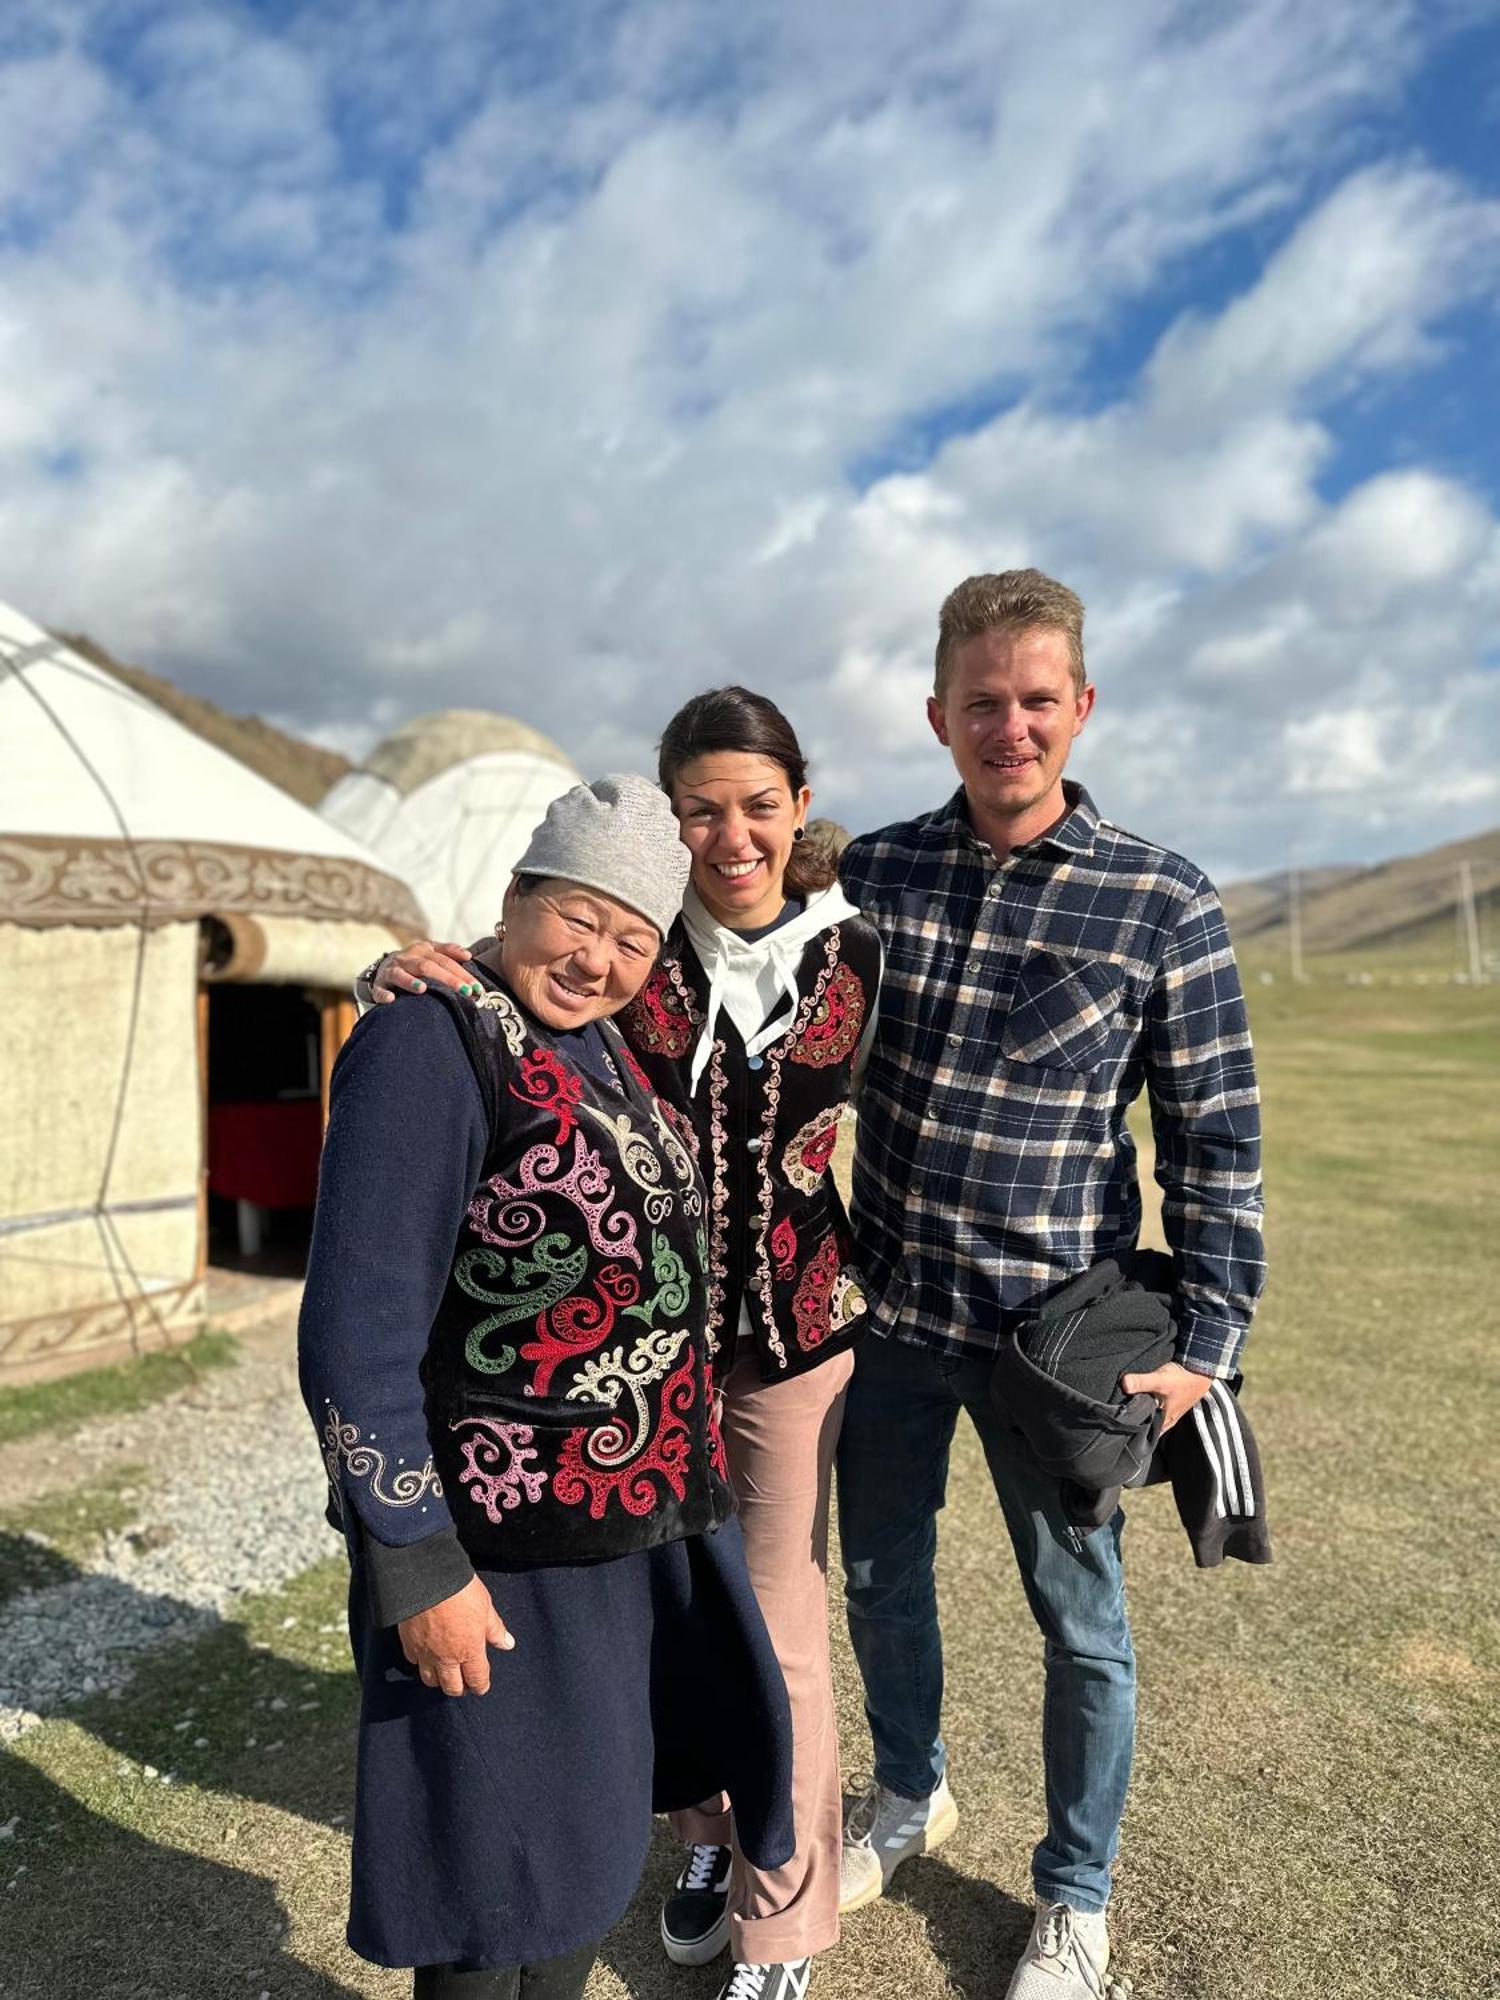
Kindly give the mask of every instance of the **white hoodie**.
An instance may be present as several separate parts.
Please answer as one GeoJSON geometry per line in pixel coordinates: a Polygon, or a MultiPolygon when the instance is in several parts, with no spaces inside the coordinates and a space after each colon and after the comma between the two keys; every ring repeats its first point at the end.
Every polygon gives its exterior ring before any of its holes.
{"type": "MultiPolygon", "coordinates": [[[[789,1031],[802,997],[796,984],[799,965],[807,945],[834,924],[859,914],[836,884],[810,895],[802,912],[769,934],[750,940],[713,918],[690,883],[683,900],[683,926],[709,980],[704,1027],[693,1057],[689,1083],[694,1094],[711,1055],[715,1021],[722,1008],[744,1041],[747,1056],[755,1056],[789,1031]]],[[[872,1006],[855,1060],[855,1076],[862,1070],[876,1021],[872,1006]]]]}

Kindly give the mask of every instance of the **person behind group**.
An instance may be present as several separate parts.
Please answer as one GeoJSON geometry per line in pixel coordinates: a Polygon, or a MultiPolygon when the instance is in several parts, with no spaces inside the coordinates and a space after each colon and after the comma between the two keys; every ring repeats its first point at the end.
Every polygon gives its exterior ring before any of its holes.
{"type": "Polygon", "coordinates": [[[495,947],[472,974],[478,1000],[376,1010],[359,1023],[337,1063],[300,1333],[302,1388],[326,1455],[332,1513],[351,1551],[350,1629],[361,1685],[349,1943],[376,1964],[413,1967],[417,2000],[578,2000],[602,1935],[627,1908],[647,1852],[652,1805],[682,1805],[716,1784],[733,1788],[740,1841],[766,1866],[792,1852],[789,1719],[780,1675],[746,1573],[711,1395],[704,1189],[687,1124],[631,1058],[614,1019],[639,991],[678,912],[688,867],[669,805],[649,780],[628,775],[576,787],[550,806],[507,889],[495,947]]]}
{"type": "MultiPolygon", "coordinates": [[[[692,861],[682,916],[620,1025],[662,1092],[692,1102],[707,1155],[710,1325],[731,1480],[739,1497],[747,1563],[791,1696],[797,1854],[781,1868],[756,1867],[721,1796],[672,1817],[690,1853],[660,1918],[664,1950],[677,1964],[704,1964],[730,1944],[734,1963],[719,2000],[802,2000],[814,1957],[837,1942],[842,1799],[825,1614],[830,1475],[863,1307],[830,1160],[858,1056],[874,1021],[879,942],[835,886],[832,845],[811,856],[803,839],[810,797],[805,759],[791,725],[770,700],[733,686],[693,697],[668,723],[659,745],[659,774],[692,861]]],[[[374,984],[379,998],[421,984],[463,985],[467,953],[419,944],[387,963],[374,984]]]]}
{"type": "Polygon", "coordinates": [[[939,1844],[957,1824],[941,1733],[942,1659],[932,1568],[951,1440],[961,1409],[978,1429],[1031,1609],[1045,1639],[1044,1761],[1048,1828],[1033,1857],[1036,1918],[1008,2000],[1098,2000],[1110,1961],[1106,1909],[1132,1758],[1136,1675],[1119,1558],[1122,1516],[1084,1536],[989,1396],[992,1361],[1003,1332],[1094,1263],[1132,1251],[1142,1211],[1125,1111],[1144,1086],[1150,1102],[1166,1233],[1177,1272],[1177,1359],[1121,1385],[1157,1397],[1169,1428],[1234,1369],[1263,1279],[1257,1093],[1241,989],[1218,897],[1198,868],[1105,820],[1063,767],[1095,704],[1083,665],[1083,605],[1073,591],[1032,569],[969,577],[943,603],[928,717],[962,781],[944,806],[852,841],[840,863],[841,884],[879,931],[886,957],[879,1019],[861,1089],[851,1209],[858,1265],[869,1294],[871,1335],[858,1352],[837,1465],[847,1610],[875,1751],[875,1786],[850,1814],[844,1858],[844,1908],[878,1897],[904,1858],[939,1844]]]}

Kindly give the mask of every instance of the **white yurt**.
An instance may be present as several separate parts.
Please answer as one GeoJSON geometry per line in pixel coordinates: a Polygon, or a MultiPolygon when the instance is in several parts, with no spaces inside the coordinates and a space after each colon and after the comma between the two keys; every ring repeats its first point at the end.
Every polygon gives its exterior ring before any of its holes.
{"type": "Polygon", "coordinates": [[[357,842],[7,606],[0,604],[0,986],[7,1009],[0,1114],[0,1382],[41,1376],[161,1340],[200,1315],[212,1211],[237,1227],[235,1249],[255,1248],[259,1217],[311,1205],[332,1057],[353,1020],[350,980],[363,964],[422,920],[409,890],[357,842]]]}
{"type": "Polygon", "coordinates": [[[385,740],[361,767],[343,777],[329,792],[319,809],[336,826],[366,844],[413,889],[427,913],[430,936],[467,943],[489,931],[499,912],[500,900],[514,864],[551,801],[579,781],[575,767],[553,743],[528,725],[485,710],[449,710],[413,719],[385,740]]]}

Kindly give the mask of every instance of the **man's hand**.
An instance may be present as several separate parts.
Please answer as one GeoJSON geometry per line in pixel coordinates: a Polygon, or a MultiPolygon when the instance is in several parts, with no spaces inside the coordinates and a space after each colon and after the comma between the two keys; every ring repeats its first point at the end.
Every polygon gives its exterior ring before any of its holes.
{"type": "Polygon", "coordinates": [[[466,967],[472,955],[468,948],[456,942],[435,943],[426,939],[416,941],[382,960],[371,983],[374,1003],[388,1003],[404,992],[422,993],[429,983],[444,985],[462,994],[478,994],[481,990],[479,983],[470,979],[466,967]]]}
{"type": "Polygon", "coordinates": [[[1187,1369],[1177,1362],[1169,1362],[1149,1373],[1125,1374],[1120,1379],[1120,1385],[1126,1394],[1144,1393],[1154,1396],[1163,1411],[1162,1434],[1166,1433],[1206,1397],[1212,1387],[1213,1378],[1187,1369]]]}
{"type": "Polygon", "coordinates": [[[489,1645],[510,1651],[516,1643],[499,1616],[483,1582],[476,1576],[460,1591],[419,1614],[400,1622],[397,1628],[405,1656],[428,1687],[440,1687],[445,1694],[458,1697],[467,1692],[487,1694],[490,1684],[489,1645]]]}

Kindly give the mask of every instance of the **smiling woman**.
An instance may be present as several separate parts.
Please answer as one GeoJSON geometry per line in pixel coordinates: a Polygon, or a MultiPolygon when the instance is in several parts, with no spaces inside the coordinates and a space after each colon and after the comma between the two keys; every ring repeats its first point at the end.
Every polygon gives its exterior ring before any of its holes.
{"type": "Polygon", "coordinates": [[[436,984],[424,1002],[374,1010],[358,1025],[336,1068],[301,1333],[302,1378],[352,1562],[351,1636],[362,1685],[350,1942],[377,1964],[414,1966],[417,2000],[577,2000],[599,1939],[626,1907],[646,1854],[653,1803],[681,1807],[713,1783],[733,1789],[742,1839],[773,1866],[791,1852],[785,1691],[747,1578],[710,1387],[704,1189],[684,1123],[631,1057],[613,1021],[642,987],[677,912],[689,867],[667,799],[648,780],[628,775],[574,788],[553,803],[518,864],[496,945],[475,962],[475,1004],[436,984]]]}

